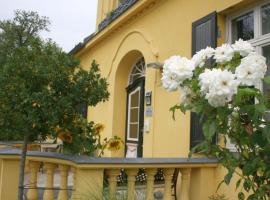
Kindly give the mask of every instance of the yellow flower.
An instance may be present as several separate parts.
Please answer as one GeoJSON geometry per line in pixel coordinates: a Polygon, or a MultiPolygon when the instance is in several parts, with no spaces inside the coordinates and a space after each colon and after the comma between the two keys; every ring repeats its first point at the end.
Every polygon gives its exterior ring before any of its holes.
{"type": "Polygon", "coordinates": [[[119,138],[112,138],[108,141],[107,148],[108,150],[112,151],[116,151],[120,149],[123,144],[123,141],[119,138]]]}
{"type": "Polygon", "coordinates": [[[72,136],[70,132],[66,131],[62,131],[58,134],[58,138],[62,140],[63,142],[72,143],[72,136]]]}
{"type": "Polygon", "coordinates": [[[102,124],[99,123],[94,126],[95,133],[96,135],[100,134],[100,131],[101,133],[104,129],[106,127],[102,124]]]}
{"type": "Polygon", "coordinates": [[[40,104],[39,104],[35,102],[32,104],[32,107],[40,107],[40,104]]]}

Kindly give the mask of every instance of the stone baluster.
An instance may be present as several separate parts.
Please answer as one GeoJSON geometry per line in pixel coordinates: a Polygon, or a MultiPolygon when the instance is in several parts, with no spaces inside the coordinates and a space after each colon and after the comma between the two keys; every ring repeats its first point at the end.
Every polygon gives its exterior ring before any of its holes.
{"type": "Polygon", "coordinates": [[[76,180],[77,176],[76,169],[75,167],[72,167],[71,170],[73,174],[73,186],[72,190],[73,188],[72,195],[71,199],[76,199],[76,180]]]}
{"type": "Polygon", "coordinates": [[[111,169],[113,170],[108,170],[107,172],[109,179],[108,177],[109,187],[109,199],[116,199],[116,195],[117,183],[117,177],[119,176],[120,172],[120,170],[118,169],[111,169]]]}
{"type": "Polygon", "coordinates": [[[40,165],[40,162],[33,161],[29,161],[29,165],[30,175],[29,189],[27,193],[27,200],[38,200],[38,188],[37,190],[38,173],[40,165]]]}
{"type": "Polygon", "coordinates": [[[164,169],[165,182],[164,189],[164,200],[171,200],[172,198],[172,182],[173,174],[175,169],[173,168],[169,168],[171,169],[164,169]]]}
{"type": "Polygon", "coordinates": [[[60,177],[60,188],[58,196],[58,200],[68,200],[68,176],[69,166],[65,165],[59,165],[60,177]]]}
{"type": "Polygon", "coordinates": [[[147,185],[146,192],[147,192],[146,196],[146,200],[154,200],[154,194],[153,196],[154,189],[153,191],[154,187],[154,184],[155,176],[157,172],[157,170],[155,169],[146,169],[147,179],[147,185]]]}
{"type": "Polygon", "coordinates": [[[181,188],[180,199],[183,200],[189,200],[190,198],[189,199],[190,189],[190,179],[191,169],[189,168],[183,168],[185,169],[180,169],[181,175],[181,188]]]}
{"type": "Polygon", "coordinates": [[[139,170],[135,169],[127,169],[126,172],[128,176],[128,200],[135,200],[135,184],[137,172],[139,170]]]}
{"type": "Polygon", "coordinates": [[[51,163],[45,163],[44,167],[46,171],[46,184],[45,186],[46,188],[43,195],[43,199],[46,200],[54,200],[54,189],[53,191],[54,183],[54,173],[55,169],[57,166],[55,164],[51,163]]]}

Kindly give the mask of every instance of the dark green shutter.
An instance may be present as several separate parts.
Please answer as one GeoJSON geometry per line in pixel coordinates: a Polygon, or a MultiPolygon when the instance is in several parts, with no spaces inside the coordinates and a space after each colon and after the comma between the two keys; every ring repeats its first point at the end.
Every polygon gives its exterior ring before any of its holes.
{"type": "MultiPolygon", "coordinates": [[[[198,51],[202,49],[207,47],[207,46],[215,48],[217,44],[217,14],[218,13],[214,12],[196,21],[192,24],[192,55],[193,55],[198,51]]],[[[196,113],[191,113],[190,145],[191,148],[195,146],[203,140],[203,133],[201,125],[199,122],[200,118],[196,113]]]]}

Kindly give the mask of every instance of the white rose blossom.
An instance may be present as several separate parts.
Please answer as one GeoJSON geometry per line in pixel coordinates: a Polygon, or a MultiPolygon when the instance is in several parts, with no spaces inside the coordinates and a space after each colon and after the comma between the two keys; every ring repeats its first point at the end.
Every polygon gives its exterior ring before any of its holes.
{"type": "Polygon", "coordinates": [[[215,51],[213,48],[209,47],[206,48],[199,51],[193,56],[192,60],[194,63],[196,67],[202,67],[204,66],[206,61],[214,55],[215,51]]]}
{"type": "Polygon", "coordinates": [[[236,43],[232,45],[233,49],[235,52],[239,52],[242,57],[246,57],[247,56],[251,53],[254,52],[254,47],[248,42],[241,39],[239,39],[239,40],[235,42],[236,43]]]}
{"type": "Polygon", "coordinates": [[[209,88],[211,83],[214,81],[215,77],[216,69],[211,70],[209,69],[205,69],[204,73],[200,74],[199,79],[201,88],[200,89],[202,94],[204,94],[204,95],[209,92],[209,88]]]}
{"type": "Polygon", "coordinates": [[[234,94],[236,94],[239,83],[240,82],[235,79],[235,75],[231,72],[227,70],[215,69],[211,70],[207,69],[206,71],[199,76],[199,83],[201,87],[201,90],[202,94],[205,94],[205,98],[207,99],[209,104],[215,107],[225,106],[225,104],[231,101],[234,94]]]}
{"type": "Polygon", "coordinates": [[[208,94],[207,99],[208,99],[208,103],[212,106],[214,107],[218,107],[225,106],[227,101],[227,99],[222,96],[208,94]]]}
{"type": "MultiPolygon", "coordinates": [[[[188,104],[192,103],[191,101],[194,96],[199,95],[194,93],[188,85],[183,87],[183,82],[188,79],[192,78],[195,67],[203,67],[208,59],[214,56],[216,63],[225,64],[231,61],[235,53],[238,52],[242,57],[240,65],[236,67],[234,75],[232,71],[225,69],[216,68],[210,69],[205,69],[203,73],[200,74],[198,78],[200,89],[200,95],[206,99],[211,106],[216,107],[221,107],[231,102],[233,97],[237,93],[238,85],[252,86],[256,86],[265,75],[267,70],[266,59],[262,56],[254,52],[252,45],[247,42],[240,39],[231,46],[227,44],[225,44],[215,49],[215,50],[209,47],[198,52],[193,56],[192,60],[188,60],[187,58],[178,56],[173,56],[167,60],[165,62],[163,70],[162,79],[163,87],[170,91],[174,91],[180,88],[181,99],[181,103],[188,104]]],[[[212,67],[218,67],[221,65],[215,65],[212,67]]]]}
{"type": "Polygon", "coordinates": [[[191,79],[193,75],[193,71],[195,68],[194,62],[184,57],[176,56],[172,56],[172,57],[165,61],[163,68],[163,72],[161,80],[162,80],[163,87],[169,91],[175,91],[179,87],[181,83],[187,79],[191,79]]]}
{"type": "Polygon", "coordinates": [[[177,90],[179,86],[179,81],[177,79],[176,75],[172,73],[168,72],[170,71],[166,71],[164,72],[163,72],[161,80],[162,80],[162,84],[165,89],[171,92],[177,90]]]}
{"type": "Polygon", "coordinates": [[[221,63],[222,64],[226,62],[231,61],[231,59],[232,59],[234,55],[234,51],[232,47],[228,44],[224,44],[221,46],[216,48],[214,57],[217,63],[221,63]]]}
{"type": "Polygon", "coordinates": [[[241,60],[241,64],[236,68],[235,72],[237,79],[238,80],[239,80],[241,85],[251,86],[255,86],[258,85],[265,75],[267,68],[266,60],[263,56],[256,54],[258,53],[252,52],[254,53],[251,53],[246,57],[241,60]]]}

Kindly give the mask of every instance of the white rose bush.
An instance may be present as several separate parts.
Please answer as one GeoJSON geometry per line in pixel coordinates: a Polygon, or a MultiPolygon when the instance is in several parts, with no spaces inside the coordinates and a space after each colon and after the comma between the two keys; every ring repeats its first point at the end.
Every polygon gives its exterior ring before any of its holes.
{"type": "Polygon", "coordinates": [[[225,44],[215,49],[208,47],[198,52],[190,59],[179,56],[173,56],[164,62],[163,71],[161,80],[164,88],[169,91],[180,91],[180,103],[175,105],[170,109],[174,112],[178,109],[184,113],[190,111],[197,113],[201,117],[200,121],[203,127],[204,141],[192,149],[191,153],[197,152],[216,157],[222,165],[229,170],[223,181],[228,184],[235,173],[239,179],[236,184],[236,188],[242,187],[246,192],[241,189],[238,195],[238,199],[259,200],[268,200],[270,195],[270,126],[268,110],[270,110],[269,101],[265,96],[260,88],[263,82],[270,84],[270,78],[265,76],[267,70],[266,59],[262,56],[256,53],[251,44],[240,39],[233,44],[225,44]],[[228,137],[235,146],[236,152],[231,152],[222,141],[226,140],[228,137]]]}

